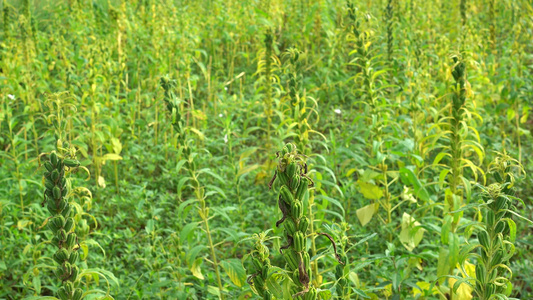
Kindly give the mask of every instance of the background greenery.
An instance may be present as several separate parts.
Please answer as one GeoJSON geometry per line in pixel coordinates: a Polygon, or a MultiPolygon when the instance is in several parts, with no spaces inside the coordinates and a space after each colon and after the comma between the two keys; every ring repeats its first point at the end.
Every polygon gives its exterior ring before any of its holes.
{"type": "MultiPolygon", "coordinates": [[[[79,161],[92,173],[89,180],[83,170],[73,175],[74,185],[89,189],[73,198],[87,212],[77,220],[76,230],[85,253],[82,267],[106,270],[105,276],[87,276],[82,284],[102,290],[86,297],[101,298],[108,293],[116,299],[216,299],[222,293],[228,300],[255,297],[246,281],[247,256],[254,247],[253,235],[271,229],[270,238],[283,235],[274,223],[280,218],[276,192],[267,188],[275,169],[275,154],[286,141],[303,142],[315,182],[313,216],[315,230],[331,234],[349,260],[342,275],[352,291],[349,297],[340,293],[334,269],[337,264],[328,239],[317,237],[313,259],[320,273],[313,283],[325,291],[321,297],[356,299],[445,299],[452,284],[440,274],[462,274],[451,260],[443,259],[442,246],[459,248],[474,238],[467,224],[480,216],[466,209],[451,243],[444,228],[449,185],[450,107],[454,84],[452,56],[460,57],[466,68],[468,110],[460,136],[467,146],[461,156],[464,162],[463,205],[479,201],[474,183],[489,184],[493,178],[483,176],[498,150],[518,159],[528,174],[533,167],[530,104],[533,94],[533,12],[531,0],[342,1],[338,0],[189,1],[167,0],[102,1],[96,0],[3,0],[0,58],[0,299],[19,299],[32,296],[52,296],[59,283],[52,275],[50,233],[43,224],[49,215],[41,205],[44,188],[38,156],[55,148],[54,132],[47,116],[54,112],[49,101],[60,101],[69,120],[65,129],[68,141],[77,148],[79,161]],[[193,158],[210,216],[209,222],[222,282],[219,290],[201,217],[196,210],[194,187],[188,182],[184,156],[166,106],[159,78],[166,75],[176,81],[175,95],[194,151],[193,158]],[[265,36],[270,29],[273,44],[271,55],[266,56],[265,36]],[[293,112],[295,96],[304,110],[297,118],[293,112]],[[291,86],[289,74],[297,74],[291,86]]],[[[532,224],[517,220],[516,253],[509,263],[512,270],[513,298],[533,299],[532,224]]],[[[517,196],[525,201],[516,205],[523,216],[532,219],[531,178],[522,176],[516,181],[517,196]]],[[[273,265],[283,266],[278,253],[281,239],[268,240],[273,265]]],[[[452,299],[470,299],[466,290],[452,299]]]]}

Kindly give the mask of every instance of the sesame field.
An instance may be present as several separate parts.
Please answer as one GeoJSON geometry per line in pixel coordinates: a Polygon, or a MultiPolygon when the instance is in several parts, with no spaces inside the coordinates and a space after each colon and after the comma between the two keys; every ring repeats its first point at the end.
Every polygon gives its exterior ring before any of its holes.
{"type": "Polygon", "coordinates": [[[533,30],[533,1],[525,0],[0,0],[0,300],[139,300],[143,299],[288,300],[480,300],[533,299],[533,30]]]}

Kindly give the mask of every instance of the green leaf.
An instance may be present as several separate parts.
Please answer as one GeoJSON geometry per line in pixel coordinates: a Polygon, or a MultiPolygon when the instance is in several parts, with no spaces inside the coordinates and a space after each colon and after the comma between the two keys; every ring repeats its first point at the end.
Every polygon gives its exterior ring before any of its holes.
{"type": "Polygon", "coordinates": [[[185,185],[191,178],[189,177],[182,177],[178,183],[177,192],[179,198],[181,198],[181,194],[183,190],[185,185]]]}
{"type": "Polygon", "coordinates": [[[180,233],[180,241],[183,242],[187,240],[192,232],[194,232],[198,226],[198,223],[196,222],[192,222],[184,226],[180,233]]]}
{"type": "Polygon", "coordinates": [[[440,172],[439,177],[439,187],[442,188],[444,187],[446,175],[447,176],[449,172],[450,174],[450,169],[444,169],[440,172]]]}
{"type": "Polygon", "coordinates": [[[507,117],[508,121],[512,121],[516,114],[516,112],[512,109],[508,109],[507,112],[507,117]]]}
{"type": "Polygon", "coordinates": [[[187,161],[185,160],[180,160],[176,165],[175,169],[178,174],[179,172],[183,166],[187,161]]]}
{"type": "Polygon", "coordinates": [[[226,184],[226,181],[219,175],[215,173],[210,169],[209,168],[205,168],[200,170],[196,173],[199,175],[204,173],[210,175],[214,178],[218,180],[223,184],[226,184]]]}
{"type": "Polygon", "coordinates": [[[453,217],[449,214],[448,214],[444,217],[443,222],[443,224],[441,230],[441,241],[444,245],[448,245],[449,239],[449,233],[451,232],[451,228],[453,220],[453,217]]]}
{"type": "Polygon", "coordinates": [[[35,276],[32,278],[32,282],[33,288],[34,288],[36,293],[39,294],[41,293],[41,280],[40,276],[35,276]]]}
{"type": "Polygon", "coordinates": [[[429,193],[422,184],[419,180],[415,173],[409,168],[404,167],[400,169],[400,176],[404,184],[410,184],[414,189],[414,194],[420,199],[426,202],[430,202],[430,197],[429,193]]]}
{"type": "Polygon", "coordinates": [[[212,294],[220,298],[220,292],[219,288],[214,286],[208,285],[207,289],[208,291],[208,293],[212,294]]]}
{"type": "Polygon", "coordinates": [[[241,261],[237,259],[226,259],[228,260],[221,261],[220,264],[230,279],[236,286],[241,287],[243,286],[246,280],[246,272],[243,266],[241,261]]]}
{"type": "Polygon", "coordinates": [[[516,224],[512,219],[508,218],[506,218],[506,220],[510,230],[509,237],[510,241],[513,243],[515,242],[516,238],[516,224]]]}
{"type": "Polygon", "coordinates": [[[80,278],[87,275],[99,278],[104,278],[104,279],[109,287],[112,282],[113,286],[118,287],[120,285],[118,279],[110,272],[109,271],[98,268],[93,268],[89,269],[83,269],[79,275],[80,278]]]}
{"type": "Polygon", "coordinates": [[[457,233],[452,233],[450,236],[451,238],[449,242],[449,267],[453,269],[456,265],[459,260],[460,241],[458,236],[457,233]]]}
{"type": "Polygon", "coordinates": [[[359,297],[367,299],[370,298],[364,291],[357,288],[352,288],[352,289],[359,297]]]}
{"type": "Polygon", "coordinates": [[[218,194],[224,198],[225,199],[227,199],[227,197],[223,190],[217,186],[208,184],[205,187],[207,191],[205,195],[205,197],[207,197],[211,195],[218,194]]]}
{"type": "Polygon", "coordinates": [[[451,157],[450,153],[442,152],[438,154],[435,158],[433,162],[433,166],[434,165],[440,164],[439,163],[443,158],[447,156],[451,157]]]}
{"type": "Polygon", "coordinates": [[[449,252],[446,248],[442,247],[441,246],[438,259],[437,270],[437,277],[442,277],[440,276],[448,275],[451,269],[449,263],[449,252]]]}
{"type": "Polygon", "coordinates": [[[332,298],[332,292],[330,290],[324,289],[320,289],[316,291],[319,296],[318,300],[319,299],[327,300],[332,298]]]}
{"type": "Polygon", "coordinates": [[[145,227],[146,233],[150,235],[153,231],[154,233],[154,228],[155,226],[154,221],[155,220],[152,219],[148,220],[146,225],[145,227]]]}
{"type": "Polygon", "coordinates": [[[188,265],[192,266],[197,257],[200,252],[207,248],[206,246],[202,245],[197,245],[188,251],[186,255],[186,260],[188,264],[188,265]]]}
{"type": "Polygon", "coordinates": [[[122,145],[119,139],[113,137],[112,139],[111,137],[111,142],[113,150],[115,154],[120,154],[120,153],[122,150],[122,145]]]}
{"type": "Polygon", "coordinates": [[[273,296],[278,299],[283,299],[283,290],[280,284],[279,283],[281,280],[283,276],[279,274],[274,273],[269,276],[268,277],[265,282],[265,285],[268,291],[270,291],[273,296]]]}

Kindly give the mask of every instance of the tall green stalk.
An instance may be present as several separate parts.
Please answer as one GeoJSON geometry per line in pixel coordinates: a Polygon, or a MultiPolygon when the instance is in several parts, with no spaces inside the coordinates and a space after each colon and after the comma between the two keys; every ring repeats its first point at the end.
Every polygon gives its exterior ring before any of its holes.
{"type": "Polygon", "coordinates": [[[77,235],[74,231],[75,223],[74,218],[75,212],[74,210],[75,206],[68,201],[72,194],[72,188],[69,182],[68,175],[79,167],[80,163],[73,155],[74,151],[71,151],[69,144],[66,140],[66,134],[65,129],[68,123],[63,113],[60,95],[56,95],[56,101],[52,102],[51,109],[55,109],[47,120],[53,125],[56,141],[55,150],[49,154],[48,159],[44,164],[46,170],[44,174],[45,189],[43,205],[45,204],[51,216],[48,222],[48,227],[52,232],[54,236],[50,243],[58,249],[52,257],[58,266],[54,272],[57,278],[61,283],[61,287],[57,290],[56,294],[60,300],[79,300],[84,298],[84,291],[80,288],[82,279],[77,276],[81,273],[77,263],[80,256],[79,252],[80,248],[77,235]]]}
{"type": "Polygon", "coordinates": [[[273,40],[272,28],[268,28],[266,33],[264,42],[265,44],[265,81],[265,89],[266,97],[264,105],[265,107],[265,113],[267,120],[267,127],[266,131],[267,135],[267,151],[269,150],[271,139],[272,116],[273,112],[272,89],[272,80],[271,76],[272,66],[273,40]]]}
{"type": "Polygon", "coordinates": [[[463,27],[466,26],[467,18],[466,14],[467,8],[467,0],[460,0],[460,12],[462,25],[463,27]]]}
{"type": "MultiPolygon", "coordinates": [[[[283,225],[286,244],[280,247],[280,251],[286,263],[284,274],[288,277],[289,290],[293,298],[307,300],[318,300],[317,287],[313,286],[310,258],[308,251],[308,231],[310,224],[310,219],[303,214],[310,208],[305,206],[308,202],[310,188],[314,186],[313,182],[307,175],[308,167],[305,161],[305,156],[301,155],[294,144],[288,142],[277,155],[278,161],[275,173],[268,186],[279,192],[277,197],[278,206],[282,214],[282,218],[276,222],[276,227],[283,225]]],[[[254,272],[249,277],[249,283],[253,285],[253,290],[264,299],[271,299],[273,291],[269,290],[270,286],[265,284],[265,280],[269,274],[270,262],[267,258],[268,254],[263,251],[258,257],[257,250],[252,253],[254,266],[254,272]]],[[[340,262],[340,258],[337,254],[336,245],[329,234],[319,233],[329,238],[334,247],[336,259],[340,262]]]]}
{"type": "Polygon", "coordinates": [[[174,93],[176,85],[176,81],[166,77],[161,77],[161,85],[165,91],[165,95],[164,99],[172,119],[171,120],[173,127],[178,135],[178,147],[186,161],[185,163],[193,188],[195,197],[198,202],[198,211],[199,215],[202,220],[208,241],[208,246],[211,253],[211,257],[215,272],[220,298],[225,299],[219,268],[219,265],[216,253],[215,245],[213,241],[209,223],[209,208],[205,200],[206,196],[203,188],[200,184],[194,160],[195,153],[192,148],[192,144],[187,135],[185,124],[186,120],[182,116],[180,105],[174,93]]]}
{"type": "MultiPolygon", "coordinates": [[[[74,231],[74,220],[71,216],[73,207],[68,201],[69,190],[65,176],[79,166],[79,162],[74,159],[67,158],[67,155],[58,156],[55,151],[49,155],[49,160],[44,165],[47,171],[44,173],[46,190],[45,191],[45,199],[48,210],[52,216],[48,223],[48,227],[53,233],[52,245],[58,248],[53,257],[58,266],[54,273],[61,282],[61,287],[57,290],[56,295],[62,300],[79,300],[83,298],[83,290],[79,288],[80,282],[78,278],[79,268],[76,264],[79,257],[79,248],[77,235],[74,231]]],[[[62,152],[60,148],[58,150],[62,152]]]]}
{"type": "Polygon", "coordinates": [[[305,209],[304,205],[309,196],[309,187],[314,186],[307,176],[307,166],[303,158],[298,152],[295,145],[289,143],[284,146],[282,150],[278,155],[278,164],[273,183],[275,187],[279,186],[278,206],[283,216],[276,224],[276,226],[283,224],[286,238],[286,245],[281,247],[282,254],[287,263],[287,270],[292,276],[293,282],[295,286],[293,289],[294,297],[305,295],[305,299],[317,299],[317,295],[315,287],[311,286],[312,278],[310,259],[307,246],[307,232],[311,221],[304,214],[305,209]]]}
{"type": "MultiPolygon", "coordinates": [[[[451,158],[450,162],[451,172],[451,178],[449,185],[451,193],[447,198],[449,208],[453,211],[458,210],[462,204],[463,193],[460,189],[463,172],[462,164],[463,156],[463,136],[461,132],[464,125],[464,115],[466,111],[465,103],[466,105],[466,72],[464,63],[454,56],[453,60],[455,64],[452,73],[455,80],[454,92],[452,96],[452,100],[450,126],[450,150],[451,158]]],[[[454,219],[452,228],[452,232],[455,232],[461,214],[454,214],[454,219]]]]}
{"type": "MultiPolygon", "coordinates": [[[[294,137],[295,145],[300,150],[302,155],[309,155],[311,151],[309,144],[309,134],[311,130],[307,117],[307,111],[311,110],[307,106],[306,95],[304,94],[300,95],[299,84],[300,75],[298,71],[298,63],[300,56],[299,50],[292,48],[287,51],[286,55],[288,59],[288,68],[289,72],[288,77],[288,93],[290,106],[292,115],[296,124],[296,136],[294,137]]],[[[309,204],[308,209],[309,227],[311,239],[311,256],[315,257],[317,253],[314,224],[315,222],[313,210],[314,204],[314,191],[312,188],[309,192],[308,200],[309,204]]],[[[318,261],[315,260],[311,265],[313,275],[312,277],[319,281],[318,261]]]]}

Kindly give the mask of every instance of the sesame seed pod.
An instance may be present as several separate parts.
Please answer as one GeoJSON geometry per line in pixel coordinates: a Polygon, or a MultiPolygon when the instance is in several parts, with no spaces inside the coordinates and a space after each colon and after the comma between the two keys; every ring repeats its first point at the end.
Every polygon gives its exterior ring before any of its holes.
{"type": "Polygon", "coordinates": [[[83,296],[83,292],[82,289],[78,288],[74,291],[74,293],[72,299],[73,300],[81,300],[83,296]]]}
{"type": "Polygon", "coordinates": [[[54,198],[54,199],[58,200],[61,199],[61,191],[59,187],[58,186],[54,186],[53,190],[52,190],[54,198]]]}
{"type": "Polygon", "coordinates": [[[64,287],[60,287],[57,291],[57,294],[60,300],[69,300],[69,296],[65,290],[65,288],[64,287]]]}
{"type": "Polygon", "coordinates": [[[291,209],[291,213],[294,218],[299,219],[303,217],[303,212],[302,203],[299,201],[296,202],[296,201],[292,204],[291,209]]]}
{"type": "Polygon", "coordinates": [[[300,183],[296,191],[295,195],[295,199],[302,201],[305,194],[308,190],[309,181],[307,178],[303,177],[300,179],[300,183]]]}
{"type": "Polygon", "coordinates": [[[55,167],[57,165],[58,159],[57,154],[54,152],[52,152],[50,156],[50,160],[51,164],[55,167]]]}
{"type": "Polygon", "coordinates": [[[73,251],[70,255],[68,261],[70,263],[74,265],[77,261],[79,257],[79,253],[77,251],[73,251]]]}
{"type": "Polygon", "coordinates": [[[64,161],[64,165],[71,168],[78,167],[80,166],[80,162],[78,160],[72,159],[65,159],[64,161]]]}
{"type": "Polygon", "coordinates": [[[288,234],[292,236],[297,230],[296,226],[294,222],[290,217],[288,220],[287,220],[283,223],[284,227],[288,234]]]}
{"type": "Polygon", "coordinates": [[[72,249],[75,246],[77,237],[75,233],[73,232],[72,232],[68,234],[66,241],[66,245],[68,249],[72,249]]]}
{"type": "Polygon", "coordinates": [[[282,198],[288,205],[292,205],[295,200],[294,199],[294,195],[293,197],[292,193],[286,185],[283,185],[280,189],[280,194],[282,198]]]}
{"type": "Polygon", "coordinates": [[[298,228],[300,232],[306,233],[309,225],[309,218],[305,217],[303,217],[302,219],[301,217],[299,224],[299,228],[298,228]]]}

